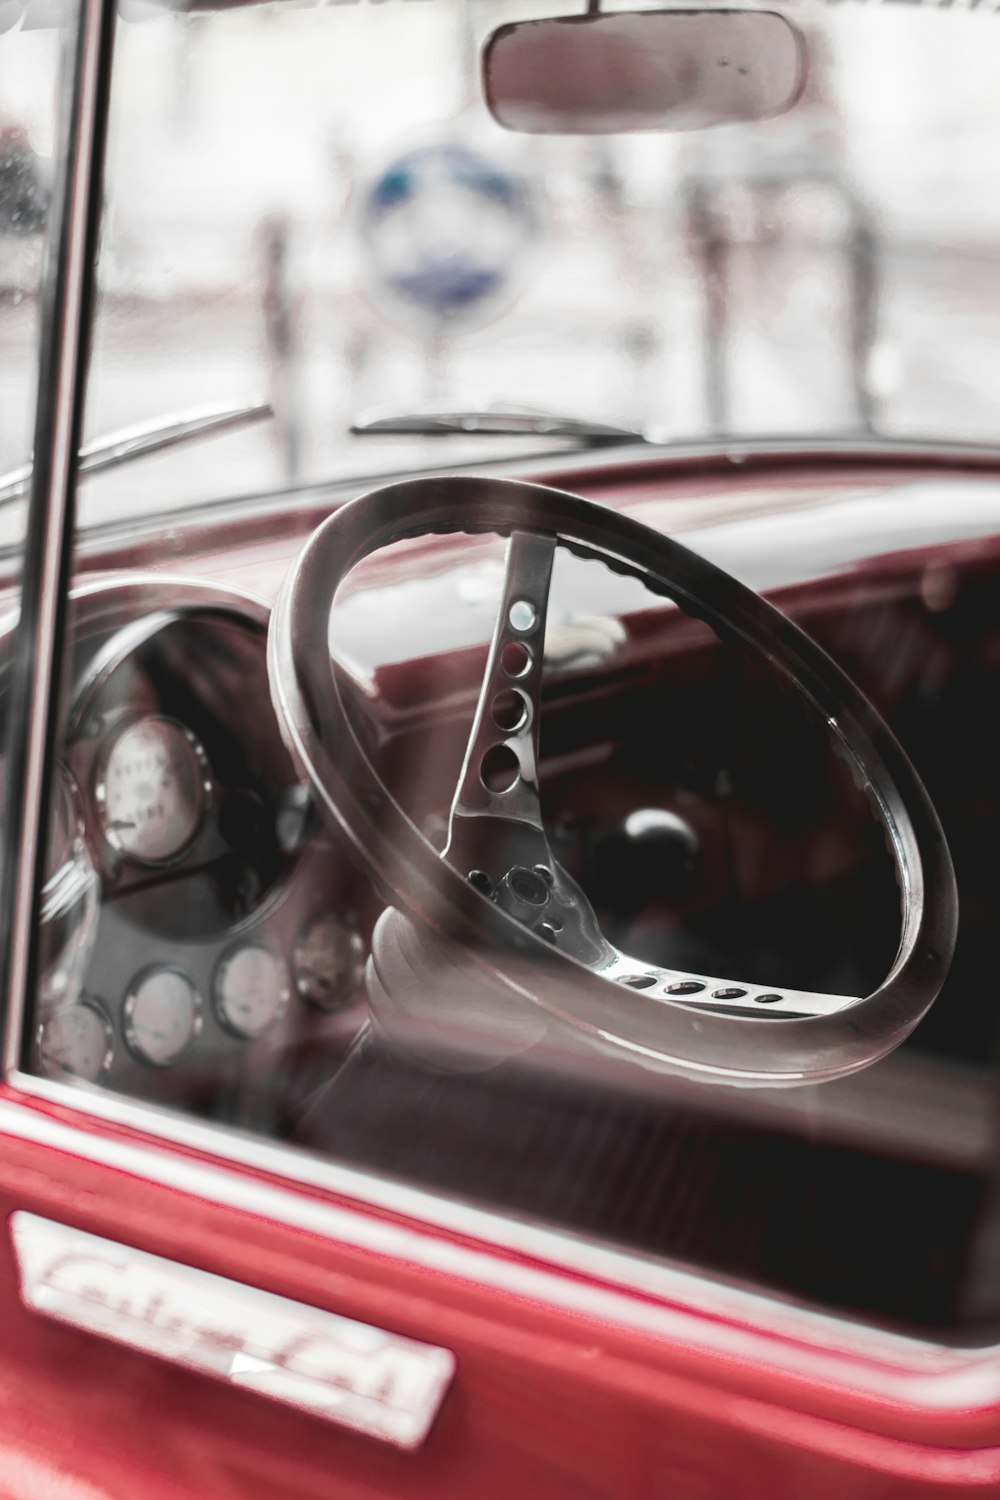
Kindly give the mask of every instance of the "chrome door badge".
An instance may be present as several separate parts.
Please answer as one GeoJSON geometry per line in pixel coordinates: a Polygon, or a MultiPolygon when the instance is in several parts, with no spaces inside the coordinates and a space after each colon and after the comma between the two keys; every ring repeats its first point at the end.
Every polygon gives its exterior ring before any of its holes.
{"type": "Polygon", "coordinates": [[[11,1215],[10,1222],[23,1302],[39,1313],[260,1393],[409,1450],[419,1446],[430,1429],[456,1366],[450,1350],[418,1342],[20,1211],[11,1215]]]}

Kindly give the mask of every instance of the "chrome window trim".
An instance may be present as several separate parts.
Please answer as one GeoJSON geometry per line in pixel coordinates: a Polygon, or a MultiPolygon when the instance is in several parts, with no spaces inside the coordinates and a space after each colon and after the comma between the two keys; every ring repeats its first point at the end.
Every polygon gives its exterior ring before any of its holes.
{"type": "Polygon", "coordinates": [[[67,598],[98,247],[115,19],[115,0],[78,0],[72,23],[63,35],[58,88],[57,174],[46,244],[30,498],[24,552],[20,615],[15,632],[7,750],[8,784],[20,788],[20,796],[10,799],[3,834],[1,890],[10,895],[10,919],[4,916],[0,963],[0,1004],[7,1002],[5,1058],[19,1042],[27,997],[33,983],[36,957],[35,912],[40,897],[66,622],[67,598]]]}

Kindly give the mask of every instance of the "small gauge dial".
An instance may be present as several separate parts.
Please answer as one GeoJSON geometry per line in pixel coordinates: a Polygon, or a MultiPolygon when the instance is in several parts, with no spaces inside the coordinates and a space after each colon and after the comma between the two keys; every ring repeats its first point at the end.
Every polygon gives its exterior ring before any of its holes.
{"type": "Polygon", "coordinates": [[[125,1000],[123,1015],[126,1041],[134,1055],[147,1064],[159,1067],[171,1066],[181,1056],[202,1028],[201,1000],[194,983],[181,970],[167,966],[155,966],[144,971],[133,980],[125,1000]]]}
{"type": "Polygon", "coordinates": [[[110,1067],[113,1057],[113,1033],[111,1023],[102,1006],[96,1001],[85,998],[54,1011],[41,1025],[38,1042],[41,1065],[45,1073],[51,1078],[63,1078],[68,1075],[94,1083],[110,1067]]]}
{"type": "Polygon", "coordinates": [[[360,983],[365,954],[364,945],[358,932],[346,922],[330,913],[316,918],[303,929],[295,948],[293,958],[295,985],[300,996],[309,1004],[320,1009],[330,1011],[338,1008],[351,998],[360,983]]]}
{"type": "Polygon", "coordinates": [[[246,942],[233,949],[222,958],[216,970],[213,983],[213,998],[218,1019],[228,1030],[245,1039],[253,1039],[261,1036],[274,1024],[286,1007],[290,991],[288,971],[283,959],[262,943],[246,942]]]}
{"type": "Polygon", "coordinates": [[[205,752],[190,731],[174,720],[159,715],[147,715],[132,721],[114,736],[99,759],[94,793],[101,829],[110,846],[137,863],[156,865],[172,862],[189,847],[200,827],[212,790],[205,752]]]}

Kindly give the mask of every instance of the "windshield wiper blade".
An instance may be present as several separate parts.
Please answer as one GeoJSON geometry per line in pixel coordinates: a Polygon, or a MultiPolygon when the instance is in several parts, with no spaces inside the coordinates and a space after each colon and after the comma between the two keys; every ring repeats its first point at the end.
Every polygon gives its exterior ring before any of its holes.
{"type": "Polygon", "coordinates": [[[655,439],[640,430],[533,408],[499,404],[480,409],[453,409],[433,406],[392,409],[383,408],[363,414],[352,422],[350,432],[356,435],[400,435],[421,436],[454,435],[564,438],[589,446],[654,443],[655,439]]]}
{"type": "MultiPolygon", "coordinates": [[[[241,405],[226,403],[201,407],[125,428],[84,445],[80,449],[78,470],[81,475],[90,475],[182,443],[263,420],[273,415],[271,403],[263,400],[241,405]]],[[[0,477],[0,505],[23,497],[29,490],[32,466],[29,462],[0,477]]]]}

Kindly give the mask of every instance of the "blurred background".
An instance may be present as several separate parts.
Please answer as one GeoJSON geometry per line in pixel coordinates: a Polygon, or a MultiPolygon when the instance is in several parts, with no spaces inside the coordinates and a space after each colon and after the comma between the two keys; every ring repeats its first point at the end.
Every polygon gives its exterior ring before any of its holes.
{"type": "MultiPolygon", "coordinates": [[[[118,32],[97,331],[87,415],[89,437],[207,403],[271,397],[279,420],[118,469],[87,486],[87,515],[102,516],[290,483],[526,451],[523,439],[351,437],[351,420],[375,408],[412,409],[430,401],[460,410],[510,402],[638,428],[659,439],[873,431],[897,435],[991,438],[997,433],[1000,353],[1000,93],[996,85],[1000,16],[974,9],[844,3],[789,11],[807,35],[812,67],[804,97],[790,113],[768,123],[678,134],[588,138],[516,136],[495,126],[478,96],[478,40],[513,12],[498,0],[396,0],[319,5],[290,1],[192,16],[128,0],[118,32]]],[[[0,43],[0,473],[21,464],[30,453],[42,240],[52,182],[58,0],[2,1],[0,43]]],[[[517,14],[549,14],[560,6],[528,1],[517,14]]]]}

